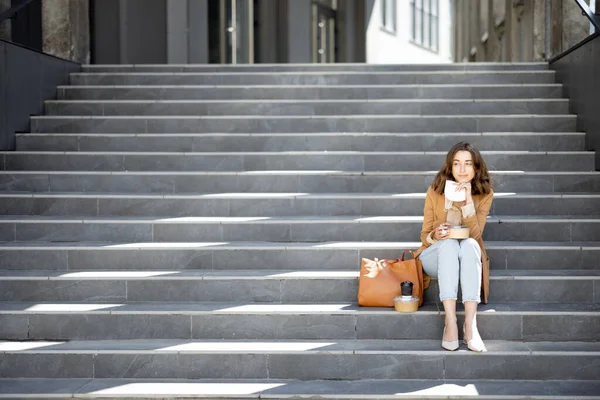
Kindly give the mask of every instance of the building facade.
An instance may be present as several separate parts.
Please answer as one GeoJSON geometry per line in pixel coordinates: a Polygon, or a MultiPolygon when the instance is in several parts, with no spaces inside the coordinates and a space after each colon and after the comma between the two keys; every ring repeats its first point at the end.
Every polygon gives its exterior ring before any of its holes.
{"type": "MultiPolygon", "coordinates": [[[[84,63],[112,64],[215,63],[336,63],[351,62],[384,63],[451,63],[451,0],[40,0],[32,3],[13,20],[0,24],[0,36],[60,57],[84,63]],[[29,32],[28,37],[24,36],[21,31],[29,32]]],[[[0,0],[0,11],[10,6],[11,0],[0,0]]]]}
{"type": "MultiPolygon", "coordinates": [[[[473,61],[480,62],[503,62],[544,61],[552,59],[583,40],[593,32],[593,27],[574,0],[454,0],[452,6],[453,24],[454,61],[459,62],[473,61]]],[[[585,0],[586,4],[596,13],[600,12],[600,0],[585,0]]]]}

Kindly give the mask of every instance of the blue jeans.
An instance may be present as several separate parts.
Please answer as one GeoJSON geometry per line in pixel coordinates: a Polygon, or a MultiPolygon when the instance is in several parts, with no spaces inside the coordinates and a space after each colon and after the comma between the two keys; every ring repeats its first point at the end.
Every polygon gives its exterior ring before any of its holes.
{"type": "Polygon", "coordinates": [[[431,277],[437,277],[441,301],[448,300],[457,300],[459,277],[461,285],[462,301],[473,301],[480,302],[480,297],[482,274],[481,248],[475,239],[470,238],[465,240],[447,239],[438,241],[423,251],[419,257],[422,262],[424,272],[431,277]]]}

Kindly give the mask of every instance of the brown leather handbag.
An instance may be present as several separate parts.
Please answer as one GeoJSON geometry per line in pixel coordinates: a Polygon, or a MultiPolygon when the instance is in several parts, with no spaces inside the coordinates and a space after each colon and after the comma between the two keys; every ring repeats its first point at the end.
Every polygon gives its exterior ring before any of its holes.
{"type": "Polygon", "coordinates": [[[428,276],[424,278],[422,267],[420,260],[416,260],[413,252],[409,250],[404,250],[400,259],[394,260],[362,259],[359,281],[358,302],[359,306],[378,307],[394,307],[394,298],[401,294],[400,282],[411,281],[413,284],[413,296],[419,298],[419,306],[423,304],[423,290],[428,287],[430,280],[428,276]],[[411,259],[405,260],[405,253],[410,253],[411,259]]]}

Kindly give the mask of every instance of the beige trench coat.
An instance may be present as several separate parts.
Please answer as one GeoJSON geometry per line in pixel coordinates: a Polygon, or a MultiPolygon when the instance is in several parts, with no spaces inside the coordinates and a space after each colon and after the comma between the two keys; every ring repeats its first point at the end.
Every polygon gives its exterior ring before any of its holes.
{"type": "MultiPolygon", "coordinates": [[[[470,237],[475,239],[478,243],[482,252],[482,289],[483,291],[482,302],[487,304],[489,295],[489,260],[482,240],[482,236],[493,198],[493,191],[488,194],[482,195],[473,195],[473,201],[476,212],[476,214],[468,218],[462,218],[462,223],[470,228],[470,237]]],[[[416,258],[421,252],[431,245],[427,240],[427,237],[434,228],[446,222],[447,214],[445,210],[445,196],[436,193],[431,186],[427,192],[425,202],[423,223],[420,237],[422,245],[415,253],[416,258]]]]}

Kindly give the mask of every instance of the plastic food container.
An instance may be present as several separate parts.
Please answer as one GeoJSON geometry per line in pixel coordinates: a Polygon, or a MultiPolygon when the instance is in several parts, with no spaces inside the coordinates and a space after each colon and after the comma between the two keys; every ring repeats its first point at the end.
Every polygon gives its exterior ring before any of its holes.
{"type": "Polygon", "coordinates": [[[450,226],[448,227],[449,233],[449,238],[456,239],[465,239],[469,238],[470,234],[470,230],[469,228],[465,226],[461,226],[457,225],[458,226],[450,226]]]}
{"type": "Polygon", "coordinates": [[[401,312],[417,312],[419,305],[419,298],[411,296],[398,296],[394,298],[394,307],[396,311],[401,312]]]}

